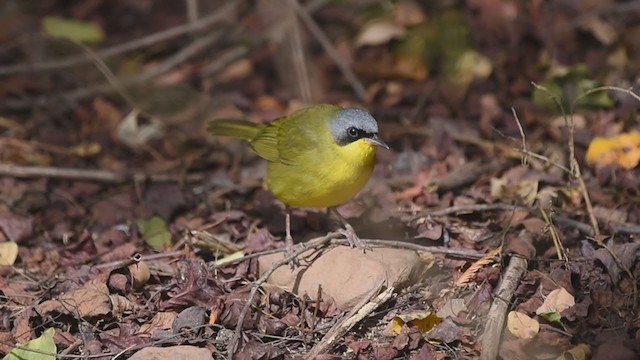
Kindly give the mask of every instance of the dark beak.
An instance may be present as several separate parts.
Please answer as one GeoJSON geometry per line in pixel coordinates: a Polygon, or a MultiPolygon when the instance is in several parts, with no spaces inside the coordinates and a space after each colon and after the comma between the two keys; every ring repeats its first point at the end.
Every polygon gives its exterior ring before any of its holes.
{"type": "Polygon", "coordinates": [[[378,134],[376,133],[374,134],[373,134],[369,137],[363,138],[363,140],[372,144],[382,147],[386,149],[389,149],[389,146],[381,140],[378,134]]]}

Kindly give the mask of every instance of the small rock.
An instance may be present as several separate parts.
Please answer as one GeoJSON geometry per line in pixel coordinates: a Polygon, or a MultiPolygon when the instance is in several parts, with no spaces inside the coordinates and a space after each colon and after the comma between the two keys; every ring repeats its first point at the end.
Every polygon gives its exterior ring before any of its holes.
{"type": "MultiPolygon", "coordinates": [[[[323,292],[333,298],[340,309],[348,309],[356,304],[375,287],[382,282],[387,286],[393,286],[397,288],[409,286],[420,280],[432,264],[421,259],[415,251],[401,249],[377,248],[364,252],[360,249],[343,246],[338,246],[319,255],[311,250],[301,255],[300,260],[301,265],[292,270],[289,266],[283,266],[278,269],[270,276],[268,283],[293,292],[299,295],[306,294],[312,298],[316,297],[318,286],[322,287],[323,292]]],[[[259,258],[259,273],[264,273],[273,263],[282,259],[284,255],[279,253],[265,256],[259,258]]]]}
{"type": "Polygon", "coordinates": [[[209,350],[192,346],[185,346],[175,346],[163,348],[157,347],[147,347],[137,352],[128,359],[132,360],[209,360],[213,358],[209,350]]]}

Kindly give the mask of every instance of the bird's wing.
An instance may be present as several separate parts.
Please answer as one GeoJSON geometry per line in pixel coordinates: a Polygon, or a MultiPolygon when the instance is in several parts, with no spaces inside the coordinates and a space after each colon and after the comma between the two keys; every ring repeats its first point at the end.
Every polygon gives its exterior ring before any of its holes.
{"type": "Polygon", "coordinates": [[[259,134],[250,141],[252,149],[261,157],[272,162],[278,162],[280,158],[278,146],[278,139],[279,127],[274,123],[270,123],[261,130],[259,134]]]}
{"type": "Polygon", "coordinates": [[[275,120],[266,127],[251,142],[251,146],[257,154],[269,161],[278,162],[289,165],[294,165],[299,163],[300,156],[313,150],[317,140],[314,132],[318,130],[307,122],[311,119],[306,119],[302,117],[289,117],[275,120]]]}

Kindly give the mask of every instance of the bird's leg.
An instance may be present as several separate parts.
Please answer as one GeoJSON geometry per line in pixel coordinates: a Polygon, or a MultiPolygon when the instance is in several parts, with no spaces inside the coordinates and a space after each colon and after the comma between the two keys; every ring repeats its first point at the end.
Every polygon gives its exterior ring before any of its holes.
{"type": "MultiPolygon", "coordinates": [[[[286,229],[285,244],[285,256],[288,257],[292,256],[294,252],[294,246],[293,239],[291,233],[291,207],[285,204],[285,225],[286,229]]],[[[295,267],[300,265],[298,259],[294,258],[290,263],[290,267],[293,272],[295,267]]]]}
{"type": "Polygon", "coordinates": [[[291,252],[293,249],[294,244],[293,243],[293,239],[291,235],[291,209],[287,204],[285,207],[285,225],[286,229],[285,244],[287,252],[291,252]]]}
{"type": "Polygon", "coordinates": [[[338,231],[346,237],[351,247],[357,247],[364,250],[368,248],[366,243],[361,240],[357,235],[355,231],[351,225],[347,221],[338,211],[335,207],[330,207],[328,212],[341,223],[344,228],[338,231]]]}

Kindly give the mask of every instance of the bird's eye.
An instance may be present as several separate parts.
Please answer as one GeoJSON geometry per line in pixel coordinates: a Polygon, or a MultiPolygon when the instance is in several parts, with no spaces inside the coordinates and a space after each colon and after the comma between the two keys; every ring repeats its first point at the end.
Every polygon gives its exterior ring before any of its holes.
{"type": "Polygon", "coordinates": [[[359,134],[360,133],[358,129],[354,127],[351,127],[347,129],[347,134],[352,138],[358,138],[359,134]]]}

